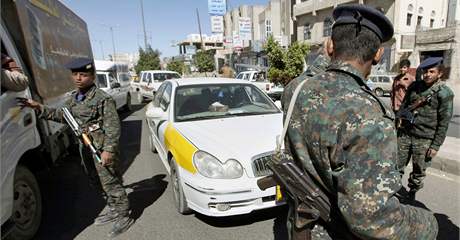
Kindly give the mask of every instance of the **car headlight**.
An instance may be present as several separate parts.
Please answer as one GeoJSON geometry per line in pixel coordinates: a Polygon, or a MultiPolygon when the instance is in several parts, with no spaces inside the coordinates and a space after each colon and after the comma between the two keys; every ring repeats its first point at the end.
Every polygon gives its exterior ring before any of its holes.
{"type": "Polygon", "coordinates": [[[228,159],[225,163],[221,163],[218,159],[206,152],[202,151],[197,151],[193,157],[193,162],[199,173],[204,176],[209,178],[222,179],[232,179],[241,177],[243,173],[243,168],[237,160],[233,159],[228,159]]]}

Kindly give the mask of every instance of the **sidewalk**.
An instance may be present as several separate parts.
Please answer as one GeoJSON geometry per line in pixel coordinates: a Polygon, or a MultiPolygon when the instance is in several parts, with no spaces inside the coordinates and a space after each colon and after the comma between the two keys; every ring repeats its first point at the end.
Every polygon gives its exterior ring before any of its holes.
{"type": "Polygon", "coordinates": [[[433,160],[431,167],[442,171],[460,176],[460,138],[451,137],[447,136],[437,155],[433,160]]]}

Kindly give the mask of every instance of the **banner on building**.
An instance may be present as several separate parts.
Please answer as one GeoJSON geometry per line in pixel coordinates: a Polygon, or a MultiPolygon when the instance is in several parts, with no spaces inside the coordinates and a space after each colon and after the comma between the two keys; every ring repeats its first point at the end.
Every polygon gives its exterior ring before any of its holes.
{"type": "Polygon", "coordinates": [[[252,38],[252,25],[251,18],[247,17],[240,17],[239,20],[239,36],[241,40],[251,40],[252,38]]]}
{"type": "Polygon", "coordinates": [[[223,16],[211,16],[211,32],[214,33],[223,33],[224,31],[224,27],[223,16]]]}
{"type": "Polygon", "coordinates": [[[226,0],[208,0],[208,11],[210,15],[222,16],[225,15],[226,11],[226,0]]]}
{"type": "Polygon", "coordinates": [[[234,49],[238,50],[243,48],[243,42],[238,33],[239,32],[233,31],[233,37],[232,41],[233,45],[233,49],[234,49]]]}

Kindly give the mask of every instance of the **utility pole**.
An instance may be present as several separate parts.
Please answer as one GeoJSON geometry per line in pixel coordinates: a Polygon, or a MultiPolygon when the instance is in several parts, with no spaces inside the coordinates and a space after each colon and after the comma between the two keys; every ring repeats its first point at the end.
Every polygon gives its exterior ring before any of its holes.
{"type": "Polygon", "coordinates": [[[201,50],[204,50],[205,46],[204,45],[202,36],[201,27],[199,15],[198,8],[196,8],[196,11],[198,23],[199,31],[201,43],[201,50]]]}
{"type": "Polygon", "coordinates": [[[113,62],[116,62],[116,55],[115,44],[113,31],[113,27],[111,25],[110,27],[112,42],[113,52],[113,56],[112,58],[113,62]]]}
{"type": "Polygon", "coordinates": [[[104,53],[102,40],[98,40],[98,42],[99,42],[102,55],[102,60],[105,60],[105,56],[104,53]]]}
{"type": "Polygon", "coordinates": [[[145,27],[144,11],[143,6],[143,0],[140,0],[141,7],[142,23],[143,27],[144,39],[144,46],[146,50],[147,48],[147,37],[145,27]]]}

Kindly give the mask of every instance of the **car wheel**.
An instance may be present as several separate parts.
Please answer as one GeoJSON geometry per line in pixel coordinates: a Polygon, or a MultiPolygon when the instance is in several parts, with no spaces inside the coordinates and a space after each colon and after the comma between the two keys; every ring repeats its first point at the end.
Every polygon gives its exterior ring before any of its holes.
{"type": "Polygon", "coordinates": [[[170,177],[171,183],[173,190],[173,196],[177,211],[181,214],[187,214],[191,213],[191,210],[187,205],[186,199],[182,188],[180,178],[178,174],[177,169],[176,163],[174,158],[172,158],[170,162],[170,177]]]}
{"type": "Polygon", "coordinates": [[[374,91],[375,93],[378,97],[382,97],[384,95],[384,91],[380,88],[376,88],[374,91]]]}
{"type": "Polygon", "coordinates": [[[156,153],[158,152],[154,144],[153,137],[154,136],[150,136],[149,139],[150,144],[150,148],[151,152],[156,153]]]}
{"type": "Polygon", "coordinates": [[[40,190],[35,177],[29,169],[23,166],[17,166],[14,179],[14,195],[13,212],[12,219],[15,224],[11,232],[6,239],[20,240],[18,239],[25,240],[32,239],[39,228],[41,222],[42,212],[42,203],[40,190]]]}
{"type": "Polygon", "coordinates": [[[126,98],[126,102],[124,106],[124,110],[128,112],[132,110],[131,97],[132,96],[128,93],[126,98]]]}

